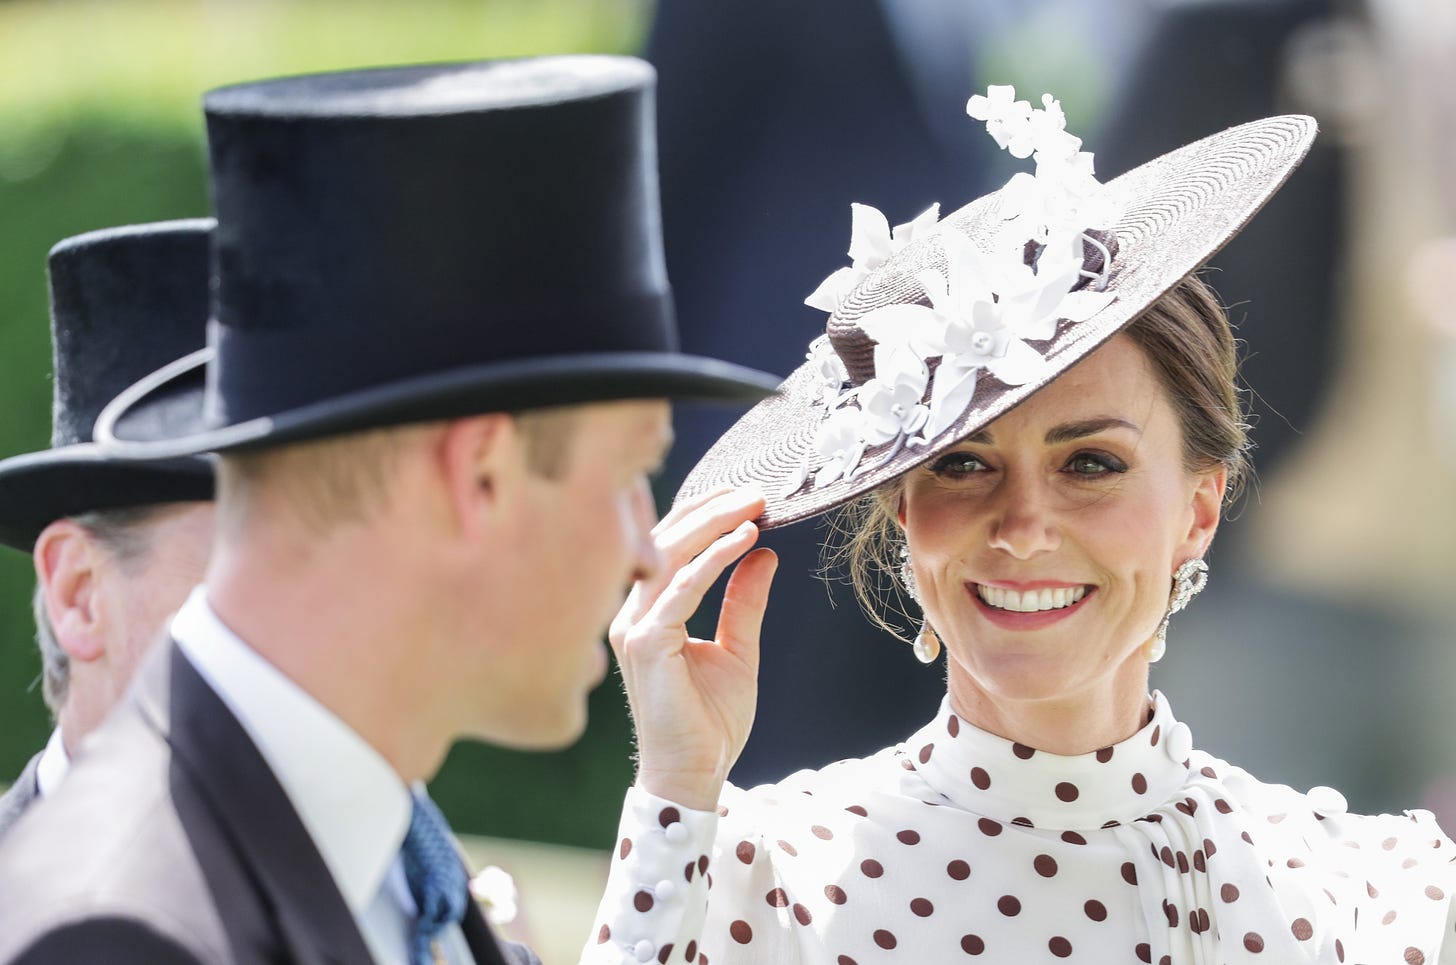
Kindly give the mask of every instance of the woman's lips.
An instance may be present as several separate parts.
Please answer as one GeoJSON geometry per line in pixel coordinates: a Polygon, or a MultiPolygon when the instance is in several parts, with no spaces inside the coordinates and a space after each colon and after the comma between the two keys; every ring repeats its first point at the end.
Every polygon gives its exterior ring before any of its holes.
{"type": "Polygon", "coordinates": [[[1005,585],[967,583],[967,590],[981,614],[995,625],[1012,630],[1033,630],[1045,627],[1069,618],[1085,606],[1096,593],[1096,586],[1052,583],[1005,585]],[[1004,607],[1026,607],[1034,605],[1050,607],[1045,609],[1012,609],[1004,607]],[[986,599],[997,600],[997,606],[986,599]]]}

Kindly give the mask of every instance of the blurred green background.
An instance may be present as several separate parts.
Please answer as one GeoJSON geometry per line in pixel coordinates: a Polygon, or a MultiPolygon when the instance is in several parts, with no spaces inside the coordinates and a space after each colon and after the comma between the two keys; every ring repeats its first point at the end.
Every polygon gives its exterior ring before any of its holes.
{"type": "MultiPolygon", "coordinates": [[[[650,12],[641,0],[419,0],[406,4],[356,0],[129,0],[122,2],[0,2],[0,456],[48,446],[51,392],[45,270],[47,249],[62,237],[113,225],[203,215],[207,210],[200,94],[213,86],[261,77],[381,64],[492,58],[548,52],[635,51],[650,12]]],[[[630,731],[618,682],[614,675],[592,697],[590,733],[576,746],[559,754],[519,754],[473,745],[458,746],[431,789],[460,831],[598,847],[611,843],[623,791],[631,778],[630,731]]],[[[29,603],[33,577],[29,557],[0,551],[0,785],[9,781],[44,743],[51,724],[41,698],[29,603]]]]}

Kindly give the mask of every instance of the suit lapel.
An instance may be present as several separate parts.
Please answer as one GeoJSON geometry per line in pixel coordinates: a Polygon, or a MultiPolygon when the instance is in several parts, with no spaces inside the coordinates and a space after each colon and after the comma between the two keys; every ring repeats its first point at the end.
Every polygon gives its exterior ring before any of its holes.
{"type": "Polygon", "coordinates": [[[19,818],[24,811],[38,798],[38,767],[43,751],[33,756],[10,788],[4,795],[0,795],[0,835],[4,834],[19,818]]]}
{"type": "Polygon", "coordinates": [[[466,912],[461,924],[462,931],[477,965],[507,965],[514,962],[514,958],[508,958],[484,917],[476,901],[472,900],[467,903],[466,912]]]}
{"type": "Polygon", "coordinates": [[[147,668],[152,674],[136,691],[138,705],[169,743],[202,790],[217,819],[252,872],[272,910],[293,961],[301,963],[367,963],[373,961],[355,921],[315,845],[269,767],[232,713],[192,666],[174,642],[169,641],[164,653],[147,668]]]}

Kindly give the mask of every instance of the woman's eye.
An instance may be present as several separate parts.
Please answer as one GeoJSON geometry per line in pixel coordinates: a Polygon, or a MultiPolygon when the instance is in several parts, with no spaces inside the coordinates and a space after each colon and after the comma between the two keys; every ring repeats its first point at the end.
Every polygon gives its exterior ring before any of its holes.
{"type": "Polygon", "coordinates": [[[1121,460],[1104,453],[1079,453],[1068,463],[1068,468],[1072,473],[1083,476],[1094,476],[1127,472],[1127,467],[1121,460]]]}
{"type": "Polygon", "coordinates": [[[986,465],[973,454],[964,452],[954,452],[942,456],[933,463],[930,470],[934,475],[944,477],[960,477],[987,470],[986,465]]]}

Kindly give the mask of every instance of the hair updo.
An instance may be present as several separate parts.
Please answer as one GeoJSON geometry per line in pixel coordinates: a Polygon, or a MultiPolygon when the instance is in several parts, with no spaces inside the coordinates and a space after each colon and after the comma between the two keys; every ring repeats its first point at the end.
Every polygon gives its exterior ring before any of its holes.
{"type": "MultiPolygon", "coordinates": [[[[1236,344],[1226,313],[1209,286],[1192,274],[1163,295],[1121,331],[1144,352],[1180,422],[1184,467],[1191,473],[1223,468],[1228,474],[1225,505],[1236,499],[1248,467],[1248,427],[1237,381],[1238,361],[1236,344]]],[[[907,617],[905,595],[898,578],[904,539],[895,516],[904,482],[903,475],[841,508],[829,521],[830,534],[825,547],[825,572],[845,567],[859,603],[874,624],[905,640],[905,630],[889,621],[893,612],[907,617]]]]}

